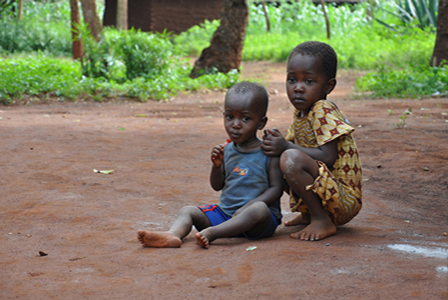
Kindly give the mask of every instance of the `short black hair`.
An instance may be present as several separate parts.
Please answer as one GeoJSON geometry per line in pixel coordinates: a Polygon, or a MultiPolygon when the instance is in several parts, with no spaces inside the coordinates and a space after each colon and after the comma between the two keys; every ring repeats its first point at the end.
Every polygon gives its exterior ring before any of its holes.
{"type": "Polygon", "coordinates": [[[238,94],[244,94],[250,92],[256,97],[257,101],[257,105],[260,110],[263,114],[264,117],[267,112],[268,107],[269,97],[267,92],[265,88],[259,84],[251,82],[244,81],[236,84],[231,87],[227,92],[226,96],[233,93],[238,94]]]}
{"type": "Polygon", "coordinates": [[[291,52],[288,57],[288,61],[294,56],[298,54],[305,55],[317,56],[317,57],[321,58],[323,69],[325,73],[328,77],[330,79],[336,78],[337,66],[338,62],[337,59],[337,55],[333,48],[329,45],[325,43],[316,41],[307,41],[296,46],[291,52]]]}

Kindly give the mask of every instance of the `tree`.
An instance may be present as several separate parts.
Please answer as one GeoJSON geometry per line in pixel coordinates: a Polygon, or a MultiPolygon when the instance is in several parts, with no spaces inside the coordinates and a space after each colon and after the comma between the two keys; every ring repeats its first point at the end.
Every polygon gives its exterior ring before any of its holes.
{"type": "Polygon", "coordinates": [[[448,0],[439,0],[437,27],[436,40],[431,62],[432,65],[437,66],[441,65],[443,60],[448,61],[448,0]]]}
{"type": "Polygon", "coordinates": [[[220,25],[214,33],[209,46],[203,50],[199,58],[195,63],[190,75],[191,78],[196,78],[204,74],[210,73],[215,69],[222,73],[226,73],[234,69],[239,69],[241,63],[244,38],[248,21],[249,10],[246,0],[223,0],[223,9],[221,15],[220,25]]]}
{"type": "Polygon", "coordinates": [[[324,0],[320,0],[320,2],[323,12],[326,24],[327,36],[328,41],[331,37],[330,26],[329,20],[325,6],[324,0]]]}
{"type": "Polygon", "coordinates": [[[119,30],[127,30],[128,28],[128,0],[117,0],[117,11],[116,24],[116,28],[119,30]]]}
{"type": "Polygon", "coordinates": [[[97,0],[81,0],[82,8],[84,19],[84,20],[87,24],[93,37],[96,41],[99,41],[99,36],[102,30],[102,27],[100,19],[97,12],[96,1],[97,0]]]}
{"type": "Polygon", "coordinates": [[[262,1],[261,3],[263,10],[266,22],[267,30],[269,33],[270,31],[270,21],[268,11],[266,6],[265,1],[262,1]]]}
{"type": "Polygon", "coordinates": [[[80,15],[78,3],[78,0],[70,0],[71,18],[72,43],[72,49],[73,57],[74,59],[78,59],[82,57],[84,53],[84,49],[82,40],[80,37],[79,29],[80,23],[80,15]]]}
{"type": "Polygon", "coordinates": [[[18,20],[21,20],[23,12],[23,0],[19,0],[18,3],[18,20]]]}

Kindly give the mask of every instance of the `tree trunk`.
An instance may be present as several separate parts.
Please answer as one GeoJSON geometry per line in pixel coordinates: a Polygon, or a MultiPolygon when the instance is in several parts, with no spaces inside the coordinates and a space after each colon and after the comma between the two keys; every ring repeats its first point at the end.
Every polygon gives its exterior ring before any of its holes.
{"type": "Polygon", "coordinates": [[[84,53],[84,49],[83,45],[82,40],[79,33],[80,15],[78,3],[78,0],[70,0],[71,18],[72,43],[72,49],[73,57],[74,59],[78,59],[82,57],[84,53]]]}
{"type": "Polygon", "coordinates": [[[268,33],[269,31],[270,33],[270,21],[269,16],[265,2],[266,1],[262,1],[261,4],[264,12],[266,23],[268,33]]]}
{"type": "Polygon", "coordinates": [[[18,3],[18,20],[21,20],[22,19],[23,9],[23,0],[19,0],[18,3]]]}
{"type": "Polygon", "coordinates": [[[330,40],[331,36],[330,28],[330,24],[327,12],[325,6],[324,0],[320,0],[320,1],[322,8],[325,19],[327,34],[327,39],[330,40]]]}
{"type": "Polygon", "coordinates": [[[444,59],[448,64],[448,0],[439,0],[439,1],[437,29],[436,40],[434,49],[431,61],[431,65],[436,66],[441,65],[444,59]]]}
{"type": "Polygon", "coordinates": [[[96,1],[97,0],[81,0],[84,19],[85,22],[87,23],[93,37],[96,41],[99,41],[99,35],[102,31],[102,27],[100,19],[97,12],[96,1]]]}
{"type": "Polygon", "coordinates": [[[234,69],[239,69],[241,63],[244,38],[248,21],[248,15],[249,13],[248,6],[245,0],[223,0],[223,9],[221,15],[220,25],[214,33],[209,47],[203,50],[200,57],[195,63],[190,75],[191,78],[196,78],[204,74],[210,73],[215,67],[219,72],[226,73],[234,69]]]}
{"type": "Polygon", "coordinates": [[[116,26],[118,30],[127,30],[128,28],[128,0],[117,0],[117,11],[116,26]]]}

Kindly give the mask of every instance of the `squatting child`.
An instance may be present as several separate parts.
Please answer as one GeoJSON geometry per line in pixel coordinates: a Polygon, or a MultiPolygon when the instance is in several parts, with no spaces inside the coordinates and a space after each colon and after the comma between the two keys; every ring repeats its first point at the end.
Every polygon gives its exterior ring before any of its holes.
{"type": "Polygon", "coordinates": [[[281,220],[280,198],[283,192],[282,183],[282,175],[279,165],[279,158],[266,156],[261,149],[262,140],[257,137],[257,131],[263,129],[267,121],[268,94],[264,88],[258,84],[247,82],[241,82],[230,88],[225,96],[224,111],[224,127],[231,141],[227,144],[214,146],[211,153],[211,165],[210,182],[213,189],[221,192],[219,204],[212,204],[199,207],[191,206],[186,206],[181,209],[177,218],[169,230],[165,232],[158,232],[141,230],[137,233],[139,241],[146,247],[181,247],[182,239],[188,235],[194,225],[198,231],[195,236],[198,244],[207,249],[212,241],[223,237],[244,236],[250,239],[258,239],[272,236],[281,220]]]}
{"type": "Polygon", "coordinates": [[[322,239],[336,233],[338,225],[345,224],[358,214],[361,208],[361,186],[362,182],[361,165],[355,141],[352,135],[353,129],[335,104],[327,99],[327,95],[331,93],[336,84],[337,56],[333,48],[325,43],[311,41],[300,44],[292,50],[288,58],[286,88],[289,100],[295,109],[293,119],[285,139],[277,129],[265,130],[262,149],[267,156],[280,157],[280,166],[289,189],[291,211],[299,213],[294,219],[285,223],[286,226],[299,225],[307,225],[303,229],[290,235],[291,237],[310,241],[322,239]]]}

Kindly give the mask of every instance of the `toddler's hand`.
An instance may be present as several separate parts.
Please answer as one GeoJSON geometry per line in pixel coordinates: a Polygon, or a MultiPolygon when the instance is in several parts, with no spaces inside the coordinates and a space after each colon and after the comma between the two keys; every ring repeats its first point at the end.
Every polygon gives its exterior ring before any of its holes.
{"type": "Polygon", "coordinates": [[[264,153],[269,156],[280,156],[283,151],[287,149],[287,143],[288,143],[278,129],[274,128],[272,129],[268,129],[264,130],[263,141],[263,143],[261,147],[264,153]]]}
{"type": "Polygon", "coordinates": [[[217,145],[213,147],[211,154],[211,159],[215,167],[217,167],[221,166],[223,160],[224,150],[224,146],[222,143],[221,145],[217,145]]]}
{"type": "Polygon", "coordinates": [[[212,161],[215,167],[217,167],[221,166],[223,159],[224,152],[224,148],[227,144],[231,142],[231,139],[227,139],[225,143],[216,146],[212,149],[211,158],[212,161]]]}

